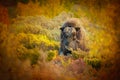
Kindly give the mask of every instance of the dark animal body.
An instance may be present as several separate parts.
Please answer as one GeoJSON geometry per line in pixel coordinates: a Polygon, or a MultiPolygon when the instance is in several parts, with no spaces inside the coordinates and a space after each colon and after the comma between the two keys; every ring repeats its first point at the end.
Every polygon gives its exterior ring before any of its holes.
{"type": "Polygon", "coordinates": [[[61,40],[59,54],[62,54],[67,55],[71,53],[73,51],[71,50],[76,50],[80,49],[84,51],[88,51],[90,50],[86,48],[85,32],[84,28],[80,25],[79,19],[75,18],[74,18],[67,20],[60,29],[61,29],[61,35],[60,36],[61,40]]]}

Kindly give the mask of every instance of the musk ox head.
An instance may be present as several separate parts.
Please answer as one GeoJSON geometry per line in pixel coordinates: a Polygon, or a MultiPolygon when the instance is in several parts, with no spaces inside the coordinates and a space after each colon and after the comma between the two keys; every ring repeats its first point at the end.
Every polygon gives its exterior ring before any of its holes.
{"type": "Polygon", "coordinates": [[[60,54],[68,55],[66,54],[71,53],[72,50],[77,50],[79,48],[84,51],[88,51],[88,49],[86,47],[85,41],[86,43],[85,38],[85,32],[84,28],[80,25],[80,23],[79,19],[75,18],[74,18],[67,20],[60,29],[61,31],[61,41],[59,53],[60,54]]]}

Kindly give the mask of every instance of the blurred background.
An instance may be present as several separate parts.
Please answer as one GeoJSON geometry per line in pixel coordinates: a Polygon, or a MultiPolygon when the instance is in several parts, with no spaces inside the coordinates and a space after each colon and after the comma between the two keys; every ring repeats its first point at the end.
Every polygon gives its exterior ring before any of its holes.
{"type": "Polygon", "coordinates": [[[0,79],[3,80],[102,80],[119,80],[120,72],[120,51],[119,47],[120,43],[120,1],[118,0],[61,0],[0,0],[0,79]],[[81,51],[74,51],[71,56],[58,56],[58,52],[60,45],[60,31],[59,29],[66,20],[72,18],[80,18],[80,24],[85,28],[86,34],[86,45],[91,49],[89,53],[81,51]]]}

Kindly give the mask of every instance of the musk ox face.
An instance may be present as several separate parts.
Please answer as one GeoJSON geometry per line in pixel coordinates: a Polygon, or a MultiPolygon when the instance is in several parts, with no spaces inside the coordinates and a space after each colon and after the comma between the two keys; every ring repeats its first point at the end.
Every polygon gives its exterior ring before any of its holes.
{"type": "Polygon", "coordinates": [[[76,28],[69,26],[64,28],[59,28],[61,29],[62,37],[61,41],[62,45],[61,46],[64,54],[67,55],[69,53],[71,53],[71,49],[75,49],[75,45],[76,33],[76,28]]]}
{"type": "Polygon", "coordinates": [[[75,37],[76,31],[74,27],[65,27],[62,31],[64,37],[62,38],[69,39],[74,39],[75,37]]]}
{"type": "Polygon", "coordinates": [[[63,37],[62,42],[65,47],[65,49],[69,50],[71,42],[73,42],[76,38],[76,32],[75,28],[71,27],[65,27],[63,31],[63,37]]]}

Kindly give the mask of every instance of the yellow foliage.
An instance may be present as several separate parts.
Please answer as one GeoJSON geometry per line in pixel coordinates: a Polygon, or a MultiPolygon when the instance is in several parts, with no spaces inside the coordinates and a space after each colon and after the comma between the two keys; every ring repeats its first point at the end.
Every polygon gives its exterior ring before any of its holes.
{"type": "Polygon", "coordinates": [[[28,4],[18,3],[17,8],[17,12],[19,16],[31,16],[40,15],[44,15],[51,18],[52,17],[56,16],[57,15],[61,12],[66,10],[64,7],[64,3],[60,1],[62,0],[53,0],[55,1],[51,0],[49,0],[44,4],[46,5],[40,5],[38,1],[34,2],[30,1],[28,4]]]}
{"type": "Polygon", "coordinates": [[[72,61],[72,59],[68,57],[65,57],[61,58],[62,65],[65,67],[67,67],[72,61]]]}
{"type": "Polygon", "coordinates": [[[42,13],[41,9],[39,5],[39,3],[33,3],[31,0],[28,4],[18,3],[17,8],[17,12],[19,16],[29,16],[40,15],[42,13]]]}
{"type": "Polygon", "coordinates": [[[50,49],[51,49],[58,46],[59,43],[53,40],[51,40],[45,35],[40,35],[30,34],[20,33],[16,36],[18,36],[18,38],[20,41],[21,42],[26,46],[29,45],[30,46],[31,45],[32,46],[33,45],[37,47],[38,46],[40,46],[40,48],[45,49],[43,48],[50,49]]]}

